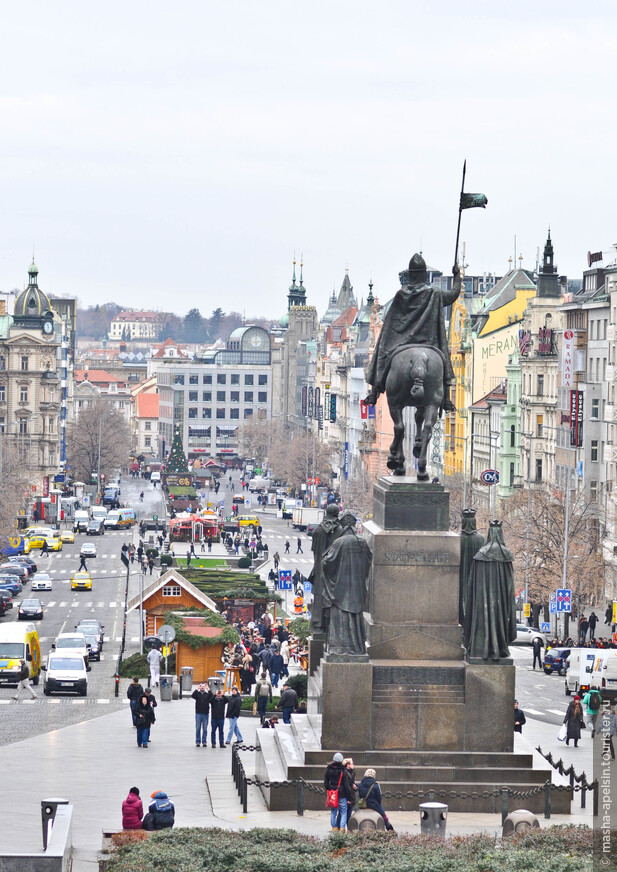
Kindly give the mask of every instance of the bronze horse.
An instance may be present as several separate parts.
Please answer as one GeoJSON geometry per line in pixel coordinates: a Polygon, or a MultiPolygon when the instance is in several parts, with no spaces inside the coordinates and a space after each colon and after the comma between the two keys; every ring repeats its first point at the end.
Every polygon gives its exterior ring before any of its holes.
{"type": "Polygon", "coordinates": [[[403,408],[415,406],[416,435],[414,440],[413,455],[418,461],[417,480],[429,481],[429,474],[426,470],[428,449],[434,426],[442,411],[444,399],[444,365],[442,353],[432,346],[415,345],[402,348],[393,356],[385,384],[388,406],[394,426],[394,438],[390,446],[387,465],[394,475],[405,476],[405,458],[402,448],[404,433],[403,408]]]}

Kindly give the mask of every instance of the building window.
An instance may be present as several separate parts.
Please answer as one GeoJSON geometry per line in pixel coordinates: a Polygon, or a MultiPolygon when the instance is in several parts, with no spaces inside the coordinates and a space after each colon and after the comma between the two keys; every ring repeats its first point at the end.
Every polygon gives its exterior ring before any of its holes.
{"type": "Polygon", "coordinates": [[[192,385],[198,385],[199,381],[198,380],[198,375],[194,374],[189,376],[189,384],[192,385]]]}
{"type": "Polygon", "coordinates": [[[202,392],[202,401],[205,402],[211,402],[212,398],[212,392],[210,391],[206,391],[202,392]]]}
{"type": "Polygon", "coordinates": [[[217,384],[222,385],[226,384],[226,374],[222,374],[220,372],[217,376],[217,384]]]}
{"type": "Polygon", "coordinates": [[[267,392],[258,392],[258,402],[261,403],[266,403],[267,401],[267,392]]]}
{"type": "Polygon", "coordinates": [[[253,402],[253,392],[251,391],[245,391],[244,394],[244,401],[247,402],[253,402]]]}
{"type": "Polygon", "coordinates": [[[239,385],[240,383],[240,375],[238,374],[231,374],[230,377],[230,381],[231,385],[239,385]]]}
{"type": "Polygon", "coordinates": [[[151,438],[152,437],[148,436],[146,438],[145,436],[144,443],[145,447],[151,447],[151,438]]]}
{"type": "Polygon", "coordinates": [[[52,449],[50,449],[49,454],[49,465],[52,467],[56,466],[55,465],[55,451],[52,449]]]}
{"type": "Polygon", "coordinates": [[[144,429],[147,431],[151,431],[151,423],[150,421],[146,421],[144,424],[144,429]]]}
{"type": "Polygon", "coordinates": [[[240,400],[240,392],[238,391],[231,391],[230,394],[230,401],[233,402],[239,402],[240,400]]]}
{"type": "Polygon", "coordinates": [[[197,402],[198,400],[198,392],[196,391],[189,391],[189,401],[192,402],[197,402]]]}
{"type": "Polygon", "coordinates": [[[244,409],[244,419],[248,419],[252,418],[253,414],[253,409],[251,408],[246,408],[248,409],[244,409]]]}
{"type": "Polygon", "coordinates": [[[268,381],[268,377],[267,374],[260,374],[258,377],[258,384],[261,386],[267,385],[268,381]]]}
{"type": "Polygon", "coordinates": [[[542,464],[542,459],[537,458],[535,462],[536,471],[535,482],[542,482],[542,471],[543,473],[542,464]]]}
{"type": "Polygon", "coordinates": [[[19,435],[28,435],[28,419],[24,418],[19,418],[19,435]]]}
{"type": "Polygon", "coordinates": [[[598,462],[598,440],[591,440],[591,445],[590,458],[592,462],[598,462]]]}
{"type": "Polygon", "coordinates": [[[28,387],[26,386],[21,386],[20,389],[20,402],[28,402],[28,387]]]}
{"type": "Polygon", "coordinates": [[[596,500],[598,491],[598,484],[597,480],[591,480],[589,488],[590,497],[592,500],[596,500]]]}
{"type": "Polygon", "coordinates": [[[536,415],[536,435],[541,438],[543,434],[543,415],[536,415]]]}
{"type": "Polygon", "coordinates": [[[541,397],[544,395],[544,375],[540,374],[537,377],[537,395],[541,397]]]}
{"type": "Polygon", "coordinates": [[[0,416],[0,434],[4,434],[5,430],[5,420],[4,416],[0,416]]]}
{"type": "Polygon", "coordinates": [[[6,390],[4,385],[0,385],[0,402],[4,404],[6,397],[6,390]]]}
{"type": "Polygon", "coordinates": [[[197,418],[198,412],[197,407],[189,407],[188,412],[188,418],[193,419],[197,418]]]}
{"type": "Polygon", "coordinates": [[[233,419],[239,419],[239,408],[232,408],[230,411],[230,418],[233,419]]]}
{"type": "Polygon", "coordinates": [[[6,359],[4,355],[0,355],[0,371],[4,371],[6,368],[6,359]]]}
{"type": "Polygon", "coordinates": [[[599,419],[599,402],[600,404],[599,398],[592,398],[591,403],[591,419],[599,419]]]}
{"type": "Polygon", "coordinates": [[[202,381],[204,385],[211,385],[212,383],[212,376],[210,375],[203,375],[202,377],[202,381]]]}
{"type": "Polygon", "coordinates": [[[226,392],[224,391],[217,391],[217,402],[226,402],[226,392]]]}
{"type": "Polygon", "coordinates": [[[177,585],[165,585],[162,589],[162,597],[181,597],[181,587],[177,585]]]}
{"type": "Polygon", "coordinates": [[[23,355],[22,357],[21,355],[21,367],[20,367],[22,371],[28,371],[29,366],[28,363],[29,359],[27,355],[23,355]]]}
{"type": "Polygon", "coordinates": [[[510,479],[509,486],[512,487],[514,486],[515,464],[514,463],[510,463],[510,479]]]}
{"type": "Polygon", "coordinates": [[[223,408],[217,408],[216,413],[216,418],[219,419],[224,419],[225,417],[225,409],[223,408]]]}
{"type": "Polygon", "coordinates": [[[510,447],[515,447],[515,425],[511,425],[510,430],[510,447]]]}
{"type": "Polygon", "coordinates": [[[176,375],[174,378],[174,384],[177,385],[184,385],[184,375],[176,375]]]}
{"type": "Polygon", "coordinates": [[[203,408],[202,411],[202,418],[209,419],[211,419],[211,408],[203,408]]]}
{"type": "Polygon", "coordinates": [[[254,383],[254,376],[252,375],[246,374],[244,380],[244,384],[252,386],[254,383]]]}

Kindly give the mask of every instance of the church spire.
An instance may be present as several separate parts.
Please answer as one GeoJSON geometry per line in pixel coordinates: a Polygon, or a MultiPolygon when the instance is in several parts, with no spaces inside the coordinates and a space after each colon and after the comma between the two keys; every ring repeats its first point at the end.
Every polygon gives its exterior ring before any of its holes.
{"type": "Polygon", "coordinates": [[[550,231],[550,227],[544,249],[542,265],[538,273],[536,297],[550,297],[559,298],[561,294],[557,272],[557,268],[554,264],[554,252],[550,231]]]}
{"type": "Polygon", "coordinates": [[[292,283],[289,288],[288,299],[288,310],[293,307],[306,305],[306,290],[303,285],[303,262],[301,257],[300,266],[300,281],[299,286],[296,282],[296,260],[294,254],[293,265],[293,270],[292,283]]]}

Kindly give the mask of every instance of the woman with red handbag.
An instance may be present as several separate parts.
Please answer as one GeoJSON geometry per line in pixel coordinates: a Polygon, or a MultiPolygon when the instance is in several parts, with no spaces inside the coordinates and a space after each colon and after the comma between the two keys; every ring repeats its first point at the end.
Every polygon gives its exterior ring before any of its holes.
{"type": "Polygon", "coordinates": [[[353,806],[355,799],[353,788],[350,782],[348,773],[343,764],[343,755],[336,752],[332,762],[328,764],[324,779],[324,787],[326,791],[326,806],[331,812],[331,826],[333,832],[346,831],[348,812],[348,803],[353,806]]]}

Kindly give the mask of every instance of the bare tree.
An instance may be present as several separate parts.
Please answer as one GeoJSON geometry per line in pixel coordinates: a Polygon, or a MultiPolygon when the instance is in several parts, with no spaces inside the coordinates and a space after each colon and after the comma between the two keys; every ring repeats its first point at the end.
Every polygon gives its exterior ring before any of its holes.
{"type": "Polygon", "coordinates": [[[123,415],[111,407],[104,399],[99,399],[93,406],[83,409],[77,421],[70,424],[67,433],[67,455],[73,478],[88,482],[92,480],[93,473],[99,472],[107,477],[127,462],[131,444],[129,427],[123,415]]]}
{"type": "Polygon", "coordinates": [[[6,438],[5,434],[0,434],[0,440],[2,440],[2,449],[0,453],[0,543],[4,543],[5,537],[16,534],[16,520],[18,511],[24,508],[26,504],[30,484],[28,476],[28,471],[24,456],[11,440],[6,438]]]}

